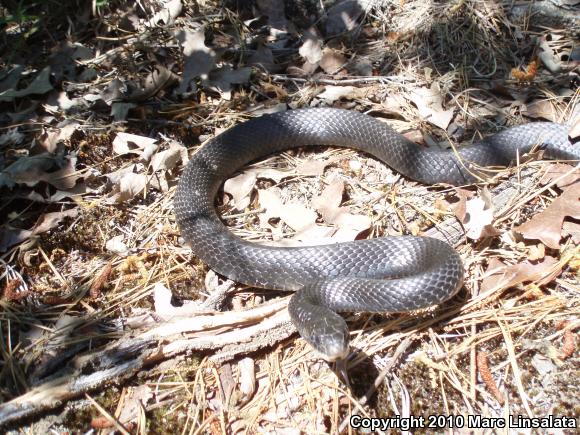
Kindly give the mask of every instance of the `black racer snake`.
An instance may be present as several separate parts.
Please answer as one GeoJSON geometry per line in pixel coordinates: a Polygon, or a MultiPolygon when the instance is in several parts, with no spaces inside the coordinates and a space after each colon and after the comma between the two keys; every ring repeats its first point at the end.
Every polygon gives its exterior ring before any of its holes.
{"type": "Polygon", "coordinates": [[[174,204],[177,223],[194,254],[217,272],[237,282],[268,289],[296,290],[289,303],[289,313],[300,334],[329,361],[347,356],[349,343],[349,333],[345,320],[336,312],[347,311],[372,312],[398,312],[418,309],[440,303],[452,297],[462,285],[464,272],[460,256],[446,243],[432,238],[408,236],[387,237],[321,246],[288,248],[257,245],[240,239],[228,231],[216,213],[214,205],[215,197],[222,182],[249,162],[276,152],[311,145],[325,145],[354,148],[369,153],[407,177],[427,184],[442,183],[461,185],[477,181],[473,174],[477,167],[504,166],[537,145],[543,148],[548,159],[580,160],[580,144],[574,144],[568,139],[567,126],[554,123],[532,123],[510,128],[456,151],[425,148],[410,141],[385,124],[369,116],[353,111],[325,108],[296,110],[259,117],[238,125],[215,137],[193,155],[179,181],[174,204]]]}

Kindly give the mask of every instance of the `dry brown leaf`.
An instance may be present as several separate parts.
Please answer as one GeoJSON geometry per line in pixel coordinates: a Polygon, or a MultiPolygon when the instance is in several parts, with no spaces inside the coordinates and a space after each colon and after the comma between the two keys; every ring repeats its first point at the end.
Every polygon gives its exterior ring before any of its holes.
{"type": "Polygon", "coordinates": [[[545,247],[546,246],[541,243],[529,247],[529,251],[528,258],[531,262],[532,261],[538,260],[544,258],[545,254],[545,247]]]}
{"type": "Polygon", "coordinates": [[[79,98],[69,99],[66,92],[58,91],[54,91],[49,94],[46,102],[43,106],[46,110],[48,112],[52,114],[57,115],[63,112],[67,112],[76,107],[85,105],[83,98],[79,98]]]}
{"type": "Polygon", "coordinates": [[[18,89],[18,83],[22,77],[22,70],[16,67],[9,73],[17,79],[11,82],[14,86],[5,90],[0,91],[0,102],[12,101],[17,98],[35,94],[45,94],[53,89],[50,79],[51,68],[47,66],[40,72],[28,86],[23,89],[18,89]]]}
{"type": "Polygon", "coordinates": [[[113,185],[112,191],[108,198],[108,202],[121,202],[129,200],[144,190],[147,185],[147,175],[133,172],[139,167],[134,164],[105,175],[113,185]]]}
{"type": "Polygon", "coordinates": [[[305,42],[301,45],[299,49],[299,53],[309,64],[314,65],[318,65],[318,64],[322,58],[322,50],[323,40],[319,34],[316,28],[314,26],[305,31],[304,36],[305,42]]]}
{"type": "Polygon", "coordinates": [[[55,128],[50,129],[44,128],[43,132],[38,141],[41,146],[49,153],[54,153],[57,149],[58,143],[69,140],[73,133],[80,127],[79,123],[73,120],[66,120],[62,122],[55,128]]]}
{"type": "Polygon", "coordinates": [[[136,164],[131,164],[126,167],[123,167],[117,170],[110,173],[105,174],[104,176],[108,179],[110,183],[114,185],[119,183],[122,177],[126,174],[134,171],[138,169],[136,164]]]}
{"type": "Polygon", "coordinates": [[[153,138],[122,132],[118,132],[113,142],[113,151],[117,154],[122,155],[132,153],[141,155],[148,154],[152,155],[152,153],[159,147],[156,144],[157,140],[153,138]]]}
{"type": "Polygon", "coordinates": [[[579,224],[575,222],[571,222],[565,221],[562,228],[562,236],[567,237],[565,236],[570,236],[573,243],[577,245],[580,244],[580,224],[579,224]]]}
{"type": "Polygon", "coordinates": [[[15,127],[13,128],[9,128],[5,130],[4,129],[5,133],[0,134],[0,147],[8,145],[17,145],[23,142],[25,138],[25,135],[19,131],[19,127],[15,127]]]}
{"type": "Polygon", "coordinates": [[[32,235],[36,235],[50,230],[54,228],[64,219],[69,217],[74,218],[78,215],[79,211],[78,207],[76,207],[65,211],[48,213],[41,215],[35,225],[32,229],[32,235]]]}
{"type": "Polygon", "coordinates": [[[473,240],[478,240],[482,238],[498,235],[500,233],[492,226],[494,211],[493,204],[489,192],[484,188],[481,192],[481,196],[472,199],[466,202],[465,206],[466,210],[465,217],[463,222],[466,232],[466,236],[473,240]]]}
{"type": "Polygon", "coordinates": [[[266,71],[272,73],[281,72],[281,66],[276,63],[272,50],[263,42],[260,42],[257,48],[252,55],[248,58],[247,65],[252,66],[258,66],[262,68],[266,71]]]}
{"type": "Polygon", "coordinates": [[[175,36],[183,50],[184,60],[184,68],[180,85],[177,91],[180,94],[185,94],[189,92],[195,92],[197,88],[194,80],[199,77],[205,80],[215,65],[215,52],[205,45],[205,33],[202,28],[201,30],[181,30],[176,32],[175,36]]]}
{"type": "Polygon", "coordinates": [[[473,192],[465,189],[459,188],[454,188],[455,191],[459,200],[456,204],[453,204],[453,212],[460,222],[464,223],[467,211],[466,205],[468,199],[473,197],[476,194],[473,192]]]}
{"type": "Polygon", "coordinates": [[[562,163],[554,163],[549,165],[545,173],[541,179],[539,184],[546,185],[550,183],[555,180],[558,180],[555,185],[561,188],[568,186],[580,180],[580,168],[575,168],[570,165],[562,163]]]}
{"type": "Polygon", "coordinates": [[[342,68],[343,68],[346,62],[346,58],[340,51],[333,49],[329,48],[325,48],[323,51],[322,57],[320,61],[320,66],[325,73],[330,74],[335,74],[342,68]]]}
{"type": "Polygon", "coordinates": [[[33,227],[29,230],[13,228],[8,225],[4,225],[0,226],[0,252],[6,251],[9,247],[22,242],[33,236],[49,231],[59,225],[62,220],[68,217],[75,218],[78,216],[79,211],[77,207],[71,209],[59,212],[46,213],[40,216],[33,227]]]}
{"type": "Polygon", "coordinates": [[[76,186],[79,179],[83,178],[83,175],[79,174],[76,169],[76,157],[71,157],[66,160],[65,166],[60,170],[52,172],[39,174],[38,181],[43,181],[50,184],[59,190],[64,191],[72,191],[75,186],[76,186]]]}
{"type": "Polygon", "coordinates": [[[121,178],[119,185],[119,194],[116,198],[116,202],[122,202],[131,199],[143,191],[147,185],[147,178],[145,174],[129,173],[121,178]]]}
{"type": "Polygon", "coordinates": [[[292,229],[296,231],[301,231],[315,224],[317,217],[317,213],[313,210],[308,208],[301,204],[292,202],[284,204],[281,199],[279,188],[271,188],[266,190],[258,190],[259,200],[260,205],[266,209],[264,215],[260,215],[260,219],[262,226],[267,228],[272,226],[267,222],[273,218],[279,218],[292,229]]]}
{"type": "Polygon", "coordinates": [[[322,176],[326,167],[336,161],[335,157],[330,158],[321,160],[311,159],[303,160],[294,168],[289,170],[287,169],[281,170],[273,168],[251,168],[236,176],[228,180],[224,184],[224,191],[233,197],[233,206],[238,210],[243,210],[249,205],[250,199],[250,195],[257,179],[269,179],[278,183],[285,178],[296,176],[322,176]]]}
{"type": "Polygon", "coordinates": [[[550,101],[551,100],[541,99],[542,100],[537,100],[531,103],[526,106],[525,110],[523,110],[523,114],[531,118],[542,118],[546,120],[554,122],[557,121],[557,113],[554,106],[550,101]]]}
{"type": "Polygon", "coordinates": [[[339,180],[335,180],[329,184],[318,197],[314,198],[312,202],[314,208],[320,212],[324,220],[329,223],[333,223],[338,213],[344,192],[344,182],[339,180]]]}
{"type": "Polygon", "coordinates": [[[183,7],[181,0],[162,0],[155,3],[158,6],[160,6],[160,10],[154,14],[154,15],[148,22],[149,26],[156,26],[160,24],[168,25],[173,23],[175,19],[180,15],[183,7]]]}
{"type": "Polygon", "coordinates": [[[368,216],[351,214],[348,207],[340,207],[344,190],[344,183],[339,180],[333,180],[324,190],[319,196],[313,199],[313,205],[321,214],[325,222],[337,226],[339,230],[332,236],[333,241],[347,241],[354,240],[361,232],[370,228],[372,221],[368,216]]]}
{"type": "Polygon", "coordinates": [[[535,281],[539,286],[550,282],[561,273],[561,266],[558,266],[558,260],[547,255],[542,261],[532,265],[529,261],[512,265],[506,265],[496,257],[492,258],[490,261],[483,280],[481,284],[481,293],[494,288],[498,290],[508,288],[524,282],[535,281]]]}
{"type": "Polygon", "coordinates": [[[164,170],[170,170],[174,168],[180,160],[184,163],[183,161],[184,155],[187,155],[187,148],[175,141],[173,141],[169,144],[169,148],[153,155],[150,162],[151,167],[153,171],[164,170]]]}
{"type": "Polygon", "coordinates": [[[422,118],[427,121],[443,129],[447,128],[453,116],[453,109],[444,110],[443,105],[443,98],[441,90],[437,82],[433,82],[430,88],[423,87],[414,89],[410,95],[411,100],[417,107],[422,118]]]}
{"type": "Polygon", "coordinates": [[[385,113],[389,113],[399,115],[402,111],[406,104],[405,100],[402,96],[394,94],[396,95],[390,95],[381,102],[381,110],[385,112],[385,113]]]}
{"type": "Polygon", "coordinates": [[[237,84],[244,84],[249,81],[251,74],[251,67],[242,67],[234,70],[230,65],[225,65],[210,72],[207,79],[202,78],[201,83],[205,88],[219,92],[222,98],[229,101],[231,98],[231,93],[232,85],[237,84]]]}
{"type": "Polygon", "coordinates": [[[35,185],[38,181],[40,174],[52,171],[62,165],[63,160],[61,156],[53,155],[49,153],[44,153],[38,155],[21,157],[3,170],[0,174],[0,187],[4,186],[11,188],[16,184],[26,184],[30,186],[35,185]]]}
{"type": "Polygon", "coordinates": [[[22,157],[6,168],[0,174],[0,187],[4,186],[11,188],[18,184],[24,184],[30,187],[34,186],[42,181],[50,184],[60,190],[68,190],[74,187],[77,181],[81,177],[76,171],[76,157],[64,158],[59,155],[55,155],[48,153],[39,154],[39,155],[22,157]],[[58,166],[62,169],[55,170],[58,166]]]}
{"type": "Polygon", "coordinates": [[[285,0],[256,0],[255,5],[260,14],[267,17],[269,26],[272,28],[271,32],[274,36],[279,31],[286,31],[290,24],[286,18],[285,9],[285,0]]]}
{"type": "Polygon", "coordinates": [[[355,240],[357,236],[371,227],[372,221],[368,216],[351,214],[347,212],[347,208],[343,207],[333,223],[338,226],[338,230],[332,237],[333,241],[337,242],[350,241],[355,240]]]}
{"type": "Polygon", "coordinates": [[[245,172],[227,180],[224,184],[224,192],[232,196],[233,204],[234,208],[241,211],[245,209],[250,204],[250,194],[256,182],[257,176],[257,171],[245,171],[245,172]]]}
{"type": "Polygon", "coordinates": [[[559,249],[559,242],[562,236],[562,228],[563,222],[566,217],[570,217],[576,219],[580,219],[580,181],[563,189],[562,194],[557,198],[543,211],[533,216],[531,220],[513,229],[525,238],[528,239],[540,240],[547,246],[553,249],[559,249]]]}
{"type": "Polygon", "coordinates": [[[139,82],[129,82],[125,100],[129,103],[113,103],[112,108],[112,112],[118,112],[116,116],[124,119],[126,115],[124,117],[120,112],[135,107],[132,103],[138,103],[146,100],[152,97],[162,90],[178,82],[180,78],[170,70],[162,65],[156,65],[153,69],[144,79],[139,82]]]}
{"type": "Polygon", "coordinates": [[[538,55],[539,58],[549,71],[553,73],[557,73],[561,71],[562,67],[562,63],[561,59],[557,56],[545,37],[542,37],[539,45],[540,49],[538,55]]]}
{"type": "Polygon", "coordinates": [[[317,95],[317,98],[323,100],[328,104],[331,104],[338,100],[342,98],[353,99],[358,97],[358,89],[352,86],[339,86],[327,85],[324,91],[317,95]]]}
{"type": "Polygon", "coordinates": [[[322,176],[326,167],[333,163],[337,159],[331,158],[330,159],[320,160],[310,159],[302,161],[301,163],[297,165],[294,171],[296,175],[307,176],[322,176]]]}

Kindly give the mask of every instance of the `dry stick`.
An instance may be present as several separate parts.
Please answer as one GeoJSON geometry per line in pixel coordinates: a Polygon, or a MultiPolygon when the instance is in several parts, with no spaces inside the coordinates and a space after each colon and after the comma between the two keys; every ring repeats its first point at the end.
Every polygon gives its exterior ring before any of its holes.
{"type": "MultiPolygon", "coordinates": [[[[111,382],[118,382],[134,375],[144,368],[184,353],[199,350],[220,350],[210,358],[220,363],[242,354],[275,344],[289,337],[296,330],[289,321],[286,309],[287,297],[243,312],[216,313],[212,316],[201,316],[185,319],[172,319],[140,334],[130,331],[125,336],[98,351],[75,358],[70,365],[73,369],[60,377],[52,379],[34,388],[27,393],[0,405],[0,426],[53,408],[88,391],[97,389],[111,382]],[[187,338],[186,333],[194,338],[187,338]]],[[[511,177],[506,186],[499,186],[491,192],[495,194],[494,203],[497,209],[501,209],[513,196],[532,183],[534,168],[526,168],[521,172],[525,174],[521,183],[517,183],[517,176],[511,177]]],[[[445,240],[455,247],[465,238],[462,228],[455,218],[450,218],[425,234],[445,240]]]]}
{"type": "Polygon", "coordinates": [[[73,369],[61,376],[50,380],[34,388],[25,394],[0,405],[0,426],[53,408],[88,391],[99,388],[111,382],[117,382],[127,379],[146,367],[160,362],[189,350],[221,350],[218,354],[211,357],[219,362],[230,359],[239,354],[235,349],[239,348],[251,351],[276,343],[290,336],[294,331],[285,308],[287,304],[287,297],[252,309],[240,312],[216,313],[212,316],[201,316],[194,318],[168,320],[157,327],[137,335],[131,330],[126,336],[96,352],[74,358],[70,365],[73,369]],[[191,333],[195,338],[183,339],[183,333],[191,333]],[[231,332],[218,333],[231,328],[231,332]]]}
{"type": "Polygon", "coordinates": [[[371,83],[386,83],[401,84],[408,83],[411,81],[395,76],[374,76],[362,77],[351,79],[308,79],[300,78],[284,75],[271,75],[273,81],[280,82],[286,82],[288,81],[298,83],[329,85],[341,86],[342,85],[360,84],[371,83]]]}

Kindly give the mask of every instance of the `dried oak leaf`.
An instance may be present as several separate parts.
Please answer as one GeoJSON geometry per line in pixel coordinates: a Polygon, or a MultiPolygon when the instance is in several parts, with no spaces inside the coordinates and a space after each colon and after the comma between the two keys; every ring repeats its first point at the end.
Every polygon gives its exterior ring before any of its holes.
{"type": "Polygon", "coordinates": [[[338,50],[332,49],[327,47],[323,51],[322,56],[320,62],[320,66],[325,73],[330,74],[334,74],[338,72],[343,68],[347,61],[346,57],[338,50]]]}
{"type": "Polygon", "coordinates": [[[339,180],[335,180],[329,184],[319,196],[313,200],[313,205],[321,214],[325,222],[336,226],[338,230],[332,237],[333,241],[349,241],[353,240],[362,232],[370,228],[372,221],[368,216],[362,215],[356,215],[349,212],[349,207],[340,207],[345,187],[343,182],[339,180]]]}
{"type": "Polygon", "coordinates": [[[322,48],[323,44],[323,40],[317,31],[316,27],[312,27],[304,32],[304,43],[300,46],[299,50],[299,54],[305,59],[305,61],[312,65],[318,65],[323,55],[322,48]]]}
{"type": "Polygon", "coordinates": [[[181,14],[183,7],[181,0],[163,0],[159,2],[155,2],[157,7],[160,7],[160,10],[154,14],[154,16],[149,20],[148,24],[151,26],[156,26],[162,24],[168,25],[173,23],[176,18],[181,14]]]}
{"type": "Polygon", "coordinates": [[[41,70],[25,89],[16,89],[18,83],[22,77],[22,70],[14,67],[12,75],[18,79],[16,80],[8,80],[14,87],[0,91],[0,102],[8,102],[18,98],[24,97],[30,95],[38,95],[47,93],[53,89],[50,79],[51,67],[46,67],[42,70],[41,70]]]}
{"type": "Polygon", "coordinates": [[[452,207],[453,212],[460,222],[465,222],[467,211],[467,203],[468,199],[473,197],[475,195],[474,192],[469,191],[465,189],[459,188],[454,188],[455,192],[459,201],[453,204],[452,207]]]}
{"type": "Polygon", "coordinates": [[[282,70],[281,66],[276,63],[272,50],[264,43],[259,43],[256,50],[254,52],[248,59],[248,66],[258,66],[262,68],[266,71],[272,73],[276,73],[282,70]]]}
{"type": "Polygon", "coordinates": [[[205,33],[203,29],[194,31],[189,29],[176,32],[175,36],[179,43],[183,47],[184,65],[181,82],[178,90],[178,94],[184,94],[190,92],[195,92],[197,88],[194,81],[197,77],[206,78],[215,65],[216,55],[214,51],[205,45],[205,33]]]}
{"type": "Polygon", "coordinates": [[[148,161],[153,154],[160,147],[156,144],[157,139],[124,132],[118,132],[112,143],[114,152],[119,155],[129,154],[130,153],[139,154],[144,161],[148,161]]]}
{"type": "Polygon", "coordinates": [[[253,171],[246,171],[238,175],[227,180],[224,184],[224,192],[232,196],[233,206],[238,210],[243,210],[250,204],[250,194],[253,189],[257,179],[257,174],[253,171]]]}
{"type": "Polygon", "coordinates": [[[58,124],[55,128],[44,128],[42,135],[37,139],[40,146],[50,153],[56,153],[59,143],[68,141],[76,130],[80,128],[80,124],[72,119],[68,119],[58,124]]]}
{"type": "Polygon", "coordinates": [[[531,118],[540,118],[545,119],[549,121],[555,122],[557,119],[557,114],[556,110],[554,106],[550,101],[545,99],[541,99],[526,105],[523,111],[522,110],[523,114],[531,118]]]}
{"type": "Polygon", "coordinates": [[[573,243],[577,245],[580,244],[580,224],[573,222],[569,222],[565,221],[562,228],[562,234],[565,238],[565,236],[570,236],[573,243]]]}
{"type": "Polygon", "coordinates": [[[232,196],[234,207],[238,210],[243,210],[250,204],[250,195],[257,179],[269,179],[279,183],[282,179],[294,176],[321,176],[324,172],[325,168],[337,160],[332,157],[323,160],[311,159],[304,160],[293,169],[257,168],[248,169],[238,175],[227,180],[224,184],[224,192],[232,196]]]}
{"type": "Polygon", "coordinates": [[[258,190],[259,202],[266,210],[265,214],[260,216],[260,221],[263,227],[269,227],[268,221],[273,218],[279,218],[291,228],[296,231],[302,231],[316,224],[317,215],[315,211],[301,204],[295,202],[283,203],[281,199],[279,188],[271,188],[266,190],[258,190]]]}
{"type": "Polygon", "coordinates": [[[127,167],[118,170],[104,175],[113,186],[111,191],[107,199],[110,203],[118,203],[130,200],[145,189],[148,184],[148,178],[145,174],[134,172],[142,169],[141,165],[132,164],[127,167]]]}
{"type": "Polygon", "coordinates": [[[524,282],[536,281],[539,286],[550,282],[561,273],[562,267],[554,257],[546,256],[542,261],[532,265],[529,261],[512,265],[506,265],[497,258],[493,257],[490,261],[481,285],[481,292],[487,291],[493,288],[502,289],[508,288],[524,282]]]}
{"type": "Polygon", "coordinates": [[[562,228],[565,217],[570,217],[574,219],[580,219],[580,181],[577,182],[563,189],[561,196],[555,199],[544,211],[533,216],[532,219],[513,229],[527,239],[533,239],[542,241],[547,246],[554,249],[558,249],[560,240],[562,236],[562,228]]]}
{"type": "Polygon", "coordinates": [[[48,153],[38,154],[40,155],[28,156],[23,156],[9,166],[0,173],[0,187],[5,186],[12,189],[16,184],[23,184],[31,187],[43,181],[52,185],[60,190],[68,190],[74,187],[78,179],[83,177],[76,172],[76,157],[65,157],[48,153]]]}
{"type": "Polygon", "coordinates": [[[153,171],[165,170],[164,171],[173,169],[180,160],[184,165],[188,162],[187,148],[176,141],[170,141],[168,149],[156,153],[151,157],[150,164],[153,171]]]}
{"type": "Polygon", "coordinates": [[[290,26],[290,24],[286,18],[285,7],[285,1],[281,0],[256,0],[255,5],[258,13],[267,17],[267,24],[271,27],[270,34],[275,35],[281,32],[286,32],[290,26]]]}
{"type": "Polygon", "coordinates": [[[454,112],[453,109],[444,110],[443,105],[443,96],[439,83],[433,82],[430,88],[422,87],[412,90],[410,97],[411,101],[417,106],[419,113],[423,119],[443,129],[447,129],[447,128],[453,117],[454,112]]]}
{"type": "Polygon", "coordinates": [[[554,181],[556,186],[562,188],[573,184],[580,180],[580,168],[574,167],[570,165],[562,163],[554,163],[549,165],[546,171],[540,180],[540,184],[546,185],[554,181]]]}
{"type": "Polygon", "coordinates": [[[327,85],[324,91],[317,95],[317,98],[325,101],[329,105],[342,98],[351,99],[356,99],[359,95],[359,89],[352,86],[337,86],[327,85]]]}
{"type": "Polygon", "coordinates": [[[466,236],[473,240],[478,240],[482,238],[495,236],[499,234],[499,231],[492,226],[494,211],[493,205],[489,191],[486,189],[482,189],[481,196],[468,200],[465,205],[465,215],[463,222],[466,232],[466,236]]]}
{"type": "Polygon", "coordinates": [[[250,67],[242,67],[235,69],[228,65],[225,65],[210,72],[207,79],[202,78],[201,83],[206,88],[220,93],[222,98],[229,101],[231,98],[232,85],[239,84],[246,84],[250,79],[252,71],[250,67]]]}
{"type": "Polygon", "coordinates": [[[32,235],[35,235],[46,232],[56,227],[63,219],[68,218],[74,218],[78,216],[79,211],[78,207],[76,207],[71,209],[59,212],[53,212],[44,214],[40,216],[32,230],[32,235]]]}

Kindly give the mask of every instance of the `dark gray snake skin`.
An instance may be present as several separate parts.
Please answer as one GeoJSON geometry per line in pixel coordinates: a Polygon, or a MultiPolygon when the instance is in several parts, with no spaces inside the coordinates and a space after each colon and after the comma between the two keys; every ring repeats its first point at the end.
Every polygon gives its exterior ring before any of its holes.
{"type": "Polygon", "coordinates": [[[297,110],[259,117],[235,126],[211,140],[193,156],[180,179],[175,198],[176,219],[183,236],[190,245],[195,255],[217,272],[231,279],[248,285],[281,290],[296,290],[289,303],[289,313],[300,334],[328,360],[343,358],[348,354],[349,333],[346,323],[336,312],[347,311],[382,312],[398,312],[418,309],[440,303],[452,297],[462,285],[464,272],[460,257],[449,245],[436,239],[410,236],[390,237],[321,246],[289,248],[261,246],[241,240],[229,232],[217,216],[214,206],[215,197],[222,182],[240,168],[253,160],[287,149],[311,145],[326,145],[355,148],[373,155],[409,178],[426,183],[466,184],[476,180],[472,174],[473,166],[507,166],[518,153],[523,154],[538,145],[545,148],[545,157],[569,160],[580,160],[580,147],[569,142],[566,126],[553,123],[533,123],[511,128],[454,152],[421,147],[411,142],[385,124],[367,115],[352,111],[325,108],[297,110]]]}

